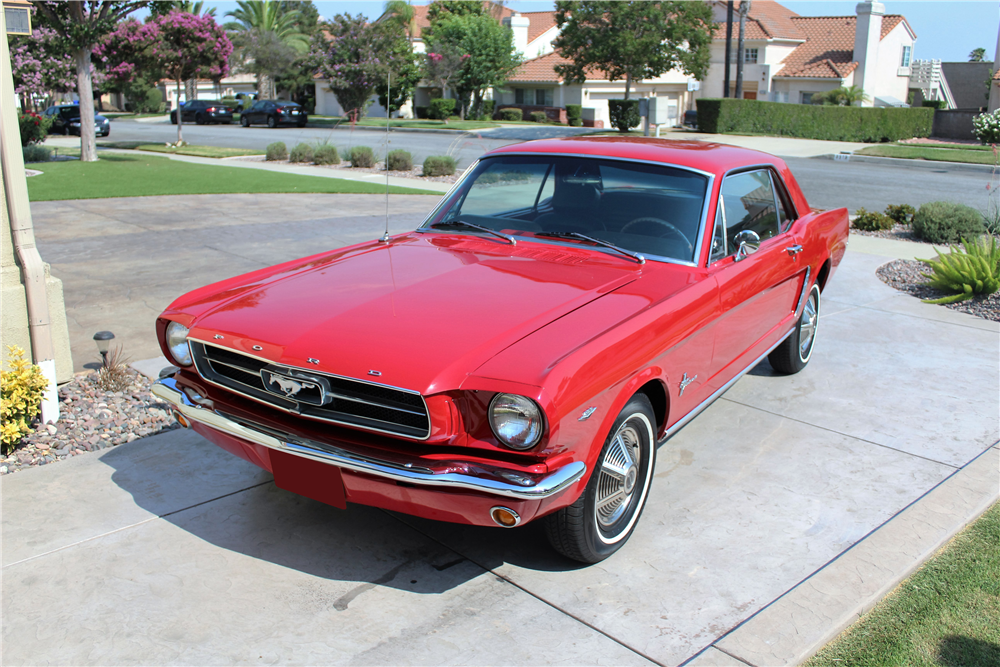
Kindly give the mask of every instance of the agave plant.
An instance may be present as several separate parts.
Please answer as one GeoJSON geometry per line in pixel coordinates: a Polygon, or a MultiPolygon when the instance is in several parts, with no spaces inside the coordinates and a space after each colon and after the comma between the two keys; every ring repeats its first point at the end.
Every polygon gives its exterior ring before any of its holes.
{"type": "Polygon", "coordinates": [[[953,293],[947,296],[924,302],[938,304],[948,304],[971,298],[977,294],[992,294],[1000,289],[1000,246],[993,236],[988,241],[983,237],[978,240],[970,242],[963,239],[962,248],[951,246],[951,252],[946,255],[937,250],[938,259],[923,259],[919,260],[931,268],[932,273],[923,275],[927,278],[930,286],[953,293]]]}

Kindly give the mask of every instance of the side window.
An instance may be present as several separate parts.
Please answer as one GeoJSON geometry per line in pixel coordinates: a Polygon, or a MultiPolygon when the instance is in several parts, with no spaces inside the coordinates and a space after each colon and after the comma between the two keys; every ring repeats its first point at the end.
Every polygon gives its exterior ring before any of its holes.
{"type": "Polygon", "coordinates": [[[263,104],[262,102],[255,102],[250,109],[251,112],[258,112],[262,110],[263,104]]]}
{"type": "Polygon", "coordinates": [[[784,233],[788,231],[792,223],[797,219],[794,207],[791,203],[791,200],[781,178],[776,174],[772,173],[771,177],[774,184],[777,208],[779,219],[779,233],[784,233]]]}
{"type": "Polygon", "coordinates": [[[728,176],[723,183],[721,192],[726,230],[727,254],[734,254],[737,248],[733,238],[740,232],[746,230],[752,230],[763,240],[773,237],[778,231],[778,219],[776,209],[774,192],[768,170],[760,170],[728,176]]]}
{"type": "Polygon", "coordinates": [[[723,207],[720,200],[713,228],[712,243],[709,262],[711,264],[727,256],[726,247],[726,231],[725,222],[723,216],[723,207]]]}

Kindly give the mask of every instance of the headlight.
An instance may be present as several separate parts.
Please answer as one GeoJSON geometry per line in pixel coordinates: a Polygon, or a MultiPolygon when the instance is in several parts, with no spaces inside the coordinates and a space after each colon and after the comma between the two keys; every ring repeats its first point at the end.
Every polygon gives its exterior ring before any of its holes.
{"type": "Polygon", "coordinates": [[[543,431],[543,420],[540,408],[530,399],[518,395],[502,393],[495,396],[490,405],[489,414],[492,429],[497,438],[505,445],[515,450],[526,450],[538,443],[543,431]]]}
{"type": "Polygon", "coordinates": [[[187,341],[187,336],[190,330],[179,323],[171,321],[167,326],[165,333],[166,339],[166,343],[171,355],[176,363],[183,366],[189,366],[193,363],[187,341]]]}

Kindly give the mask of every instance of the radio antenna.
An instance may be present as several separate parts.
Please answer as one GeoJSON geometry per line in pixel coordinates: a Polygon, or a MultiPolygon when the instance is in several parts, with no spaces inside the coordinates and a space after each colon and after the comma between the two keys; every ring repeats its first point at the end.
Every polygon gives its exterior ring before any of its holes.
{"type": "Polygon", "coordinates": [[[384,166],[386,176],[385,199],[385,228],[383,236],[378,240],[386,244],[390,239],[388,231],[389,225],[389,171],[388,167],[389,137],[389,131],[391,111],[391,69],[387,75],[386,117],[385,161],[384,166]]]}

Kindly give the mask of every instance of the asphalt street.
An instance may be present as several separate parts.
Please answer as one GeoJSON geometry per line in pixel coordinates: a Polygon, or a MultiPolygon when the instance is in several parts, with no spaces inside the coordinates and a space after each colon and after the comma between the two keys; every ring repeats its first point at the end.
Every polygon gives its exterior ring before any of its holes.
{"type": "MultiPolygon", "coordinates": [[[[880,211],[890,204],[908,203],[914,206],[937,200],[956,201],[978,209],[985,208],[989,174],[940,163],[877,163],[783,156],[813,207],[826,209],[847,206],[853,214],[859,207],[880,211]]],[[[183,128],[185,140],[193,144],[264,150],[269,143],[283,140],[290,148],[298,143],[331,142],[342,152],[352,146],[367,145],[383,152],[386,132],[368,128],[275,128],[216,125],[206,126],[189,125],[183,128]]],[[[460,167],[465,167],[482,154],[496,147],[527,140],[573,135],[590,130],[583,128],[522,126],[497,128],[474,133],[412,132],[390,132],[390,148],[410,150],[418,164],[431,155],[450,155],[458,159],[460,167]]],[[[176,141],[176,127],[166,122],[114,121],[110,139],[120,141],[147,141],[155,143],[176,141]]],[[[689,132],[671,132],[668,137],[689,139],[699,137],[689,132]]]]}

